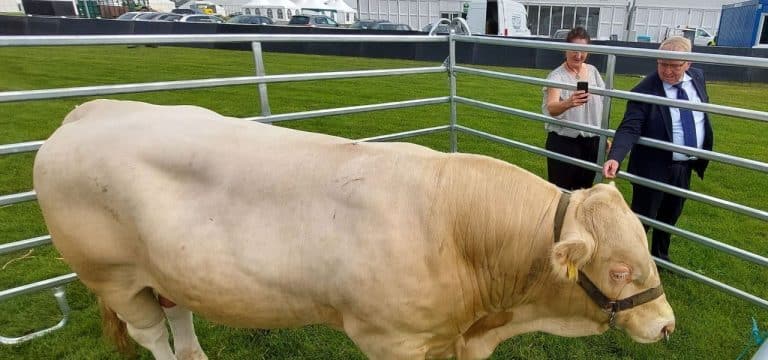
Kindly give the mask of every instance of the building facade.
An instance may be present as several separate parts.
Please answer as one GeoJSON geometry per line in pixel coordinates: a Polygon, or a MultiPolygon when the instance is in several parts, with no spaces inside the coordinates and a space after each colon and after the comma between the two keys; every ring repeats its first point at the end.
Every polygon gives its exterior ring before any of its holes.
{"type": "MultiPolygon", "coordinates": [[[[736,0],[677,0],[673,1],[651,0],[519,0],[528,10],[528,26],[534,36],[550,37],[557,29],[568,29],[578,26],[584,26],[595,39],[610,39],[613,34],[620,40],[635,40],[637,36],[647,36],[652,41],[658,41],[664,38],[668,30],[677,26],[699,27],[716,33],[722,6],[736,0]]],[[[442,18],[450,19],[462,14],[466,1],[442,0],[345,0],[351,7],[359,9],[360,19],[385,19],[392,22],[409,24],[413,28],[419,29],[442,18]]]]}
{"type": "Polygon", "coordinates": [[[651,41],[656,42],[663,40],[669,30],[680,26],[702,28],[710,32],[716,32],[722,5],[730,3],[734,0],[677,0],[673,2],[657,0],[641,0],[631,1],[609,0],[575,1],[541,0],[526,0],[521,2],[527,7],[529,27],[533,35],[550,36],[558,29],[567,29],[577,26],[582,26],[589,30],[590,35],[598,39],[610,39],[612,35],[621,40],[635,40],[637,36],[646,37],[651,41]]]}
{"type": "Polygon", "coordinates": [[[388,20],[394,23],[408,24],[414,29],[422,29],[426,26],[435,22],[442,18],[451,19],[462,15],[464,1],[452,0],[345,0],[351,7],[359,9],[360,19],[375,19],[388,20]]]}

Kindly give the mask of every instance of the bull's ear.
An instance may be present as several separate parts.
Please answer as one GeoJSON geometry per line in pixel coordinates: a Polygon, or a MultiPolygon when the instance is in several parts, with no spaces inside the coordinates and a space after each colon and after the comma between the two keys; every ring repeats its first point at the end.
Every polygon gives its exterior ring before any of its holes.
{"type": "Polygon", "coordinates": [[[572,224],[578,222],[574,219],[568,228],[563,228],[563,239],[554,245],[551,259],[551,263],[555,274],[571,281],[575,281],[578,276],[578,270],[582,268],[591,258],[595,249],[595,242],[592,236],[579,224],[572,224]]]}

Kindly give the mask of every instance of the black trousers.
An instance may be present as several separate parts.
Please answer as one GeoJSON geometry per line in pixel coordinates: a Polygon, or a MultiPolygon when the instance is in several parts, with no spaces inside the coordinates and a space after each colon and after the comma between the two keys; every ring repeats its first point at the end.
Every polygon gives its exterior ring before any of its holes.
{"type": "MultiPolygon", "coordinates": [[[[642,215],[670,225],[674,225],[681,214],[684,204],[685,198],[672,195],[640,185],[633,184],[632,210],[642,215]]],[[[691,169],[688,162],[673,162],[669,168],[666,179],[659,179],[667,184],[685,189],[689,189],[690,185],[691,169]]],[[[668,261],[669,259],[670,234],[658,229],[653,229],[651,252],[652,255],[668,261]]]]}
{"type": "MultiPolygon", "coordinates": [[[[545,148],[561,154],[591,162],[596,162],[599,146],[599,137],[584,137],[580,136],[573,138],[559,135],[554,132],[549,132],[547,138],[545,148]]],[[[548,181],[564,189],[573,190],[592,187],[596,172],[553,159],[549,158],[547,160],[548,181]]]]}

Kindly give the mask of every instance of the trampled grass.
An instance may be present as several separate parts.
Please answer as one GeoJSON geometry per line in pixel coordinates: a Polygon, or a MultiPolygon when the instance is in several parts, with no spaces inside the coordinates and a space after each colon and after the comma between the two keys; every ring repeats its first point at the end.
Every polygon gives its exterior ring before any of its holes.
{"type": "MultiPolygon", "coordinates": [[[[734,359],[750,341],[750,318],[754,316],[764,330],[768,325],[766,310],[666,271],[662,276],[669,300],[677,315],[677,331],[668,343],[636,344],[620,331],[582,338],[563,338],[540,333],[527,334],[505,341],[494,354],[495,359],[734,359]]],[[[0,91],[248,75],[253,74],[252,56],[247,52],[164,47],[156,48],[102,47],[0,48],[0,62],[3,66],[0,91]]],[[[321,326],[281,330],[253,330],[233,329],[196,319],[199,339],[211,359],[350,359],[364,357],[343,334],[321,326]]],[[[448,95],[448,80],[445,73],[378,78],[269,84],[270,103],[273,114],[448,95]]],[[[63,330],[18,346],[0,346],[0,358],[37,359],[116,359],[120,358],[100,336],[100,324],[93,296],[79,282],[66,286],[72,312],[70,322],[63,330]]],[[[446,124],[449,106],[443,105],[279,123],[283,126],[357,138],[446,124]]],[[[767,223],[689,200],[679,226],[764,256],[768,255],[768,227],[767,223]]],[[[768,270],[679,238],[674,238],[671,252],[677,263],[759,296],[768,299],[768,270]]],[[[0,104],[0,144],[45,139],[60,123],[65,114],[88,97],[56,100],[0,104]]],[[[233,87],[109,96],[165,104],[196,104],[230,116],[253,116],[260,113],[256,86],[233,87]]],[[[692,189],[766,211],[768,175],[713,162],[705,180],[693,179],[692,189]]],[[[265,59],[268,74],[421,66],[429,64],[408,61],[267,53],[265,59]]],[[[70,272],[52,247],[47,246],[0,257],[0,290],[70,272]]],[[[49,290],[32,296],[17,298],[0,304],[0,336],[16,336],[57,322],[56,307],[49,290]]],[[[465,75],[458,76],[459,95],[538,112],[542,101],[539,87],[465,75]]],[[[766,124],[716,115],[712,116],[716,137],[715,150],[766,162],[766,124]]],[[[465,106],[458,106],[459,123],[538,146],[543,146],[545,134],[541,123],[465,106]]],[[[47,234],[37,203],[29,202],[0,208],[0,244],[47,234]]],[[[714,103],[768,111],[764,84],[710,83],[709,90],[714,103]]],[[[540,175],[546,175],[543,158],[466,135],[459,135],[459,150],[486,154],[512,162],[540,175]]],[[[0,195],[32,190],[31,169],[34,153],[0,157],[0,195]]],[[[444,151],[448,149],[448,134],[437,134],[408,140],[444,151]]],[[[613,101],[612,126],[618,125],[625,106],[624,101],[613,101]]],[[[636,76],[618,76],[617,88],[630,89],[640,78],[636,76]]],[[[502,71],[545,77],[545,70],[493,68],[502,71]]],[[[617,182],[626,195],[631,194],[628,182],[617,182]]],[[[140,359],[152,358],[147,352],[141,350],[140,359]]]]}

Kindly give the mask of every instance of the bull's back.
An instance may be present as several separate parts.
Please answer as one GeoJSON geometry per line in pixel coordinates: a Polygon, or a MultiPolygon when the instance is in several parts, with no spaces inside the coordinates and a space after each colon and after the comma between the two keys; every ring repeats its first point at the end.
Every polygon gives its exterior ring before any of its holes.
{"type": "Polygon", "coordinates": [[[307,321],[307,311],[319,317],[325,306],[344,299],[334,299],[331,293],[354,289],[354,282],[366,283],[361,267],[371,266],[371,260],[349,261],[350,255],[359,259],[394,259],[404,252],[419,256],[419,243],[404,245],[403,239],[392,239],[400,228],[409,229],[409,242],[423,235],[412,230],[421,225],[417,216],[419,197],[427,196],[407,176],[426,171],[442,155],[418,146],[406,144],[360,144],[340,138],[285,129],[223,117],[203,109],[191,107],[163,107],[131,102],[100,101],[87,103],[75,110],[39,151],[35,164],[35,185],[43,212],[57,248],[82,278],[108,276],[109,272],[89,270],[96,268],[135,272],[129,276],[136,284],[160,289],[166,296],[212,318],[231,323],[228,314],[215,314],[223,308],[234,317],[249,313],[262,323],[272,321],[259,314],[274,314],[289,295],[313,301],[292,301],[293,313],[307,321]],[[390,208],[399,201],[409,205],[413,214],[390,208]],[[212,293],[219,294],[217,303],[205,299],[212,293]]]}

